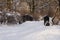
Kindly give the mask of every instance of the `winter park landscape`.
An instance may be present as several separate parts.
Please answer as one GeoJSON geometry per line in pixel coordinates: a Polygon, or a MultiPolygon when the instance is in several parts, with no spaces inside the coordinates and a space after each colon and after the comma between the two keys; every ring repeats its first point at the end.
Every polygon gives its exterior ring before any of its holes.
{"type": "Polygon", "coordinates": [[[60,0],[0,0],[0,40],[60,40],[60,0]]]}

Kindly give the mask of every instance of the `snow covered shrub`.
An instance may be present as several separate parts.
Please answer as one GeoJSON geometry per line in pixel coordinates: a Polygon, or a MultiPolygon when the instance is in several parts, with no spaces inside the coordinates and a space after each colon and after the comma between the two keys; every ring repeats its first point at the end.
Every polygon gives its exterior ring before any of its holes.
{"type": "Polygon", "coordinates": [[[15,23],[15,21],[16,21],[13,13],[6,13],[7,21],[6,19],[7,23],[15,23]]]}
{"type": "Polygon", "coordinates": [[[22,22],[21,18],[22,20],[20,13],[16,12],[12,11],[14,12],[10,12],[5,14],[7,18],[6,20],[8,25],[8,23],[11,24],[17,24],[17,23],[21,24],[22,22]]]}
{"type": "Polygon", "coordinates": [[[0,11],[0,22],[1,24],[6,22],[6,17],[2,11],[0,11]]]}

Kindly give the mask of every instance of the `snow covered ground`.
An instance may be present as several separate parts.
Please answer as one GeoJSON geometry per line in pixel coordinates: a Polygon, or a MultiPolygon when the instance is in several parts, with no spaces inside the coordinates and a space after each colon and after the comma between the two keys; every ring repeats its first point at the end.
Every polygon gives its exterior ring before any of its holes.
{"type": "Polygon", "coordinates": [[[45,26],[43,25],[43,21],[35,21],[37,22],[33,21],[31,22],[29,21],[28,21],[24,23],[19,25],[20,24],[14,25],[0,25],[0,40],[60,40],[60,25],[49,26],[45,26]]]}

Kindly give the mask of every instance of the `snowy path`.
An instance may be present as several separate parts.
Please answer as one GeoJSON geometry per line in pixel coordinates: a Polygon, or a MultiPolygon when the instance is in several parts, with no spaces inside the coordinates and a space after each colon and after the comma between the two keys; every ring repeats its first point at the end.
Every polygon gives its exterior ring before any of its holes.
{"type": "Polygon", "coordinates": [[[47,27],[43,25],[43,21],[39,21],[35,22],[36,21],[31,22],[27,21],[29,22],[26,22],[20,25],[9,25],[11,26],[7,25],[0,25],[0,40],[60,40],[60,24],[59,26],[55,25],[57,26],[47,26],[47,27]]]}

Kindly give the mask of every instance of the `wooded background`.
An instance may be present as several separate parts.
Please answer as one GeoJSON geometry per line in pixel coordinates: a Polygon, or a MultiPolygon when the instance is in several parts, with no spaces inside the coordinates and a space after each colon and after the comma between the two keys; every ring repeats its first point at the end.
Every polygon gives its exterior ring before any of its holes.
{"type": "Polygon", "coordinates": [[[48,14],[50,17],[56,16],[60,18],[60,8],[59,4],[60,6],[59,2],[60,4],[59,0],[0,0],[0,10],[7,11],[14,11],[18,12],[22,15],[28,14],[33,16],[36,20],[42,16],[44,16],[48,14]]]}

